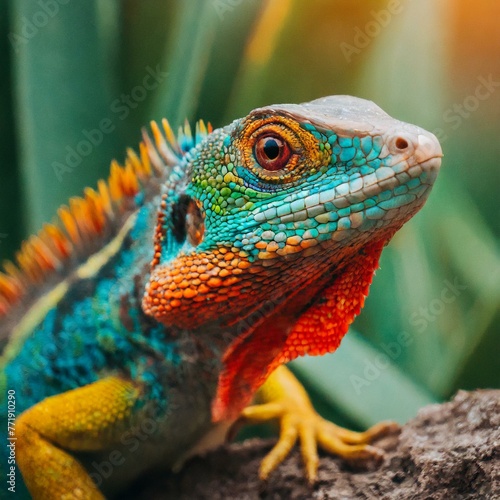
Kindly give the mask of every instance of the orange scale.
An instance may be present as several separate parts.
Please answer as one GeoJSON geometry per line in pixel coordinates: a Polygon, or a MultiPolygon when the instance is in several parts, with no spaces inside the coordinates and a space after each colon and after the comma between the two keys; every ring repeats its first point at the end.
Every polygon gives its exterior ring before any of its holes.
{"type": "Polygon", "coordinates": [[[276,258],[276,253],[272,252],[262,251],[258,253],[258,258],[264,260],[268,260],[276,258]]]}
{"type": "Polygon", "coordinates": [[[191,288],[186,288],[183,292],[183,297],[187,299],[191,299],[197,296],[198,292],[195,290],[191,288]]]}
{"type": "Polygon", "coordinates": [[[212,277],[207,281],[207,285],[210,287],[217,288],[215,287],[220,287],[222,283],[222,281],[220,278],[216,277],[212,277]]]}
{"type": "Polygon", "coordinates": [[[280,248],[278,243],[274,241],[272,241],[268,243],[266,248],[267,252],[275,252],[280,248]]]}
{"type": "Polygon", "coordinates": [[[296,246],[301,244],[302,238],[298,236],[291,236],[287,238],[286,243],[287,245],[296,246]]]}
{"type": "Polygon", "coordinates": [[[199,295],[199,294],[195,296],[191,299],[195,302],[199,302],[206,301],[207,299],[205,295],[199,295]]]}
{"type": "Polygon", "coordinates": [[[305,239],[307,240],[302,240],[300,243],[300,247],[303,249],[311,248],[316,246],[318,243],[318,241],[313,239],[305,239]]]}
{"type": "Polygon", "coordinates": [[[284,256],[296,253],[301,251],[302,250],[300,246],[292,246],[287,244],[284,248],[280,248],[276,253],[281,256],[284,256]]]}

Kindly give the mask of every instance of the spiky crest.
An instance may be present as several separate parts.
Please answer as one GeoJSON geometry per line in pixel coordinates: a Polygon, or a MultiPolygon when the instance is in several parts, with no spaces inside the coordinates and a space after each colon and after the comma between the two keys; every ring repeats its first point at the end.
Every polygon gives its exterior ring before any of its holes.
{"type": "Polygon", "coordinates": [[[3,272],[0,271],[0,320],[4,317],[29,294],[31,296],[55,275],[63,276],[75,262],[82,262],[111,238],[125,218],[136,208],[136,195],[167,177],[171,167],[177,165],[184,155],[212,131],[212,127],[201,120],[197,122],[194,141],[188,122],[182,127],[176,137],[168,121],[164,118],[161,123],[163,131],[154,120],[150,124],[154,143],[144,128],[139,157],[132,149],[127,149],[127,156],[123,166],[112,160],[108,180],[98,180],[97,189],[85,188],[83,196],[70,198],[68,206],[59,207],[58,217],[54,223],[44,225],[40,231],[22,243],[21,248],[15,255],[15,263],[8,261],[3,262],[3,272]]]}

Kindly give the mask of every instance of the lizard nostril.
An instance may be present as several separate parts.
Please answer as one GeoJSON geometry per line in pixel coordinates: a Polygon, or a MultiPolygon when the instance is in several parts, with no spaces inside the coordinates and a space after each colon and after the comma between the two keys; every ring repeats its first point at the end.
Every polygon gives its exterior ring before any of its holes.
{"type": "Polygon", "coordinates": [[[395,142],[395,144],[396,148],[402,151],[408,148],[409,145],[407,140],[402,137],[398,137],[395,142]]]}

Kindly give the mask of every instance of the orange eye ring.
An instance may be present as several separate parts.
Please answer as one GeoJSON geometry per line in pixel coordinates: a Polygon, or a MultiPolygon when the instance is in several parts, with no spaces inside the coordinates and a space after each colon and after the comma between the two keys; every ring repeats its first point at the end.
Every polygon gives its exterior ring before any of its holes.
{"type": "Polygon", "coordinates": [[[258,137],[253,148],[254,156],[258,164],[264,169],[268,171],[277,171],[285,168],[292,155],[292,151],[287,141],[278,135],[268,132],[258,137]]]}

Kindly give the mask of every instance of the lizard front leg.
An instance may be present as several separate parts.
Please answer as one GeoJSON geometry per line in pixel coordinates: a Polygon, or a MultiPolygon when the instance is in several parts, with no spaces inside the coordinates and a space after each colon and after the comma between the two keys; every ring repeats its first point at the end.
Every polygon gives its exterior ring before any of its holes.
{"type": "Polygon", "coordinates": [[[16,422],[17,450],[17,462],[29,491],[35,499],[56,498],[102,499],[104,498],[82,465],[71,455],[71,451],[98,451],[110,446],[118,441],[120,436],[129,424],[133,408],[139,396],[140,391],[133,383],[116,377],[109,377],[86,386],[44,399],[20,415],[16,422]]]}
{"type": "Polygon", "coordinates": [[[383,456],[383,452],[369,443],[398,429],[398,425],[392,422],[382,422],[361,433],[351,431],[337,426],[321,417],[315,410],[303,386],[285,366],[279,366],[266,380],[257,393],[257,399],[262,403],[245,408],[242,413],[242,420],[251,423],[265,422],[274,419],[280,419],[280,436],[278,442],[262,462],[259,472],[261,479],[266,479],[269,475],[287,456],[297,440],[299,438],[307,477],[310,483],[314,482],[317,476],[318,460],[317,447],[318,445],[326,451],[349,460],[364,460],[371,457],[379,459],[383,456]]]}

